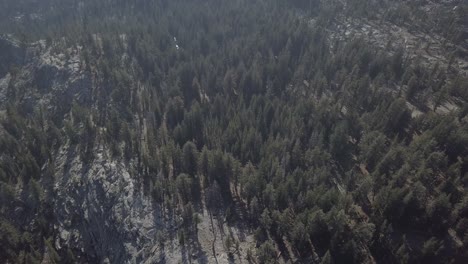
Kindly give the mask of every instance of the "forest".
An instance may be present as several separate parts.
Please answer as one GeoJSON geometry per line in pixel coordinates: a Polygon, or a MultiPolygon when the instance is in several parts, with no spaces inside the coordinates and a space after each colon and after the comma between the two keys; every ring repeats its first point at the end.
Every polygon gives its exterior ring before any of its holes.
{"type": "MultiPolygon", "coordinates": [[[[56,165],[63,149],[76,154],[84,170],[100,158],[97,150],[109,150],[109,159],[123,163],[137,185],[136,190],[159,206],[164,214],[178,215],[177,241],[182,245],[198,235],[198,215],[206,208],[212,221],[221,221],[233,226],[242,225],[255,240],[242,263],[468,263],[468,71],[454,63],[468,57],[466,31],[468,6],[462,2],[445,16],[428,16],[419,9],[424,1],[321,0],[235,0],[231,1],[211,0],[59,0],[0,0],[0,251],[0,259],[6,263],[43,263],[46,254],[50,263],[104,263],[97,252],[81,250],[71,244],[57,247],[56,213],[57,185],[62,176],[56,165]],[[362,35],[339,38],[335,36],[337,22],[345,17],[354,21],[366,20],[381,25],[391,23],[417,31],[443,36],[450,51],[450,62],[430,64],[400,48],[376,47],[362,35]],[[50,94],[59,93],[51,88],[54,83],[71,78],[66,74],[50,74],[48,70],[31,77],[27,66],[36,46],[43,46],[51,54],[61,54],[65,61],[76,59],[78,71],[90,81],[74,92],[47,99],[50,94]],[[17,50],[30,50],[17,56],[5,48],[5,39],[19,44],[17,50]]],[[[228,236],[218,240],[232,254],[237,254],[240,241],[228,236]]],[[[78,214],[74,221],[84,221],[78,214]]]]}

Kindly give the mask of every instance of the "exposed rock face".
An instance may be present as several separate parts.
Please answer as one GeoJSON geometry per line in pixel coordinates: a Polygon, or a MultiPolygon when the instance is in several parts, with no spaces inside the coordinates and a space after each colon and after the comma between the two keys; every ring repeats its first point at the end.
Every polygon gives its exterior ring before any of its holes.
{"type": "Polygon", "coordinates": [[[21,47],[13,41],[0,39],[0,46],[9,44],[5,53],[1,46],[0,58],[7,57],[6,62],[0,59],[1,65],[8,72],[13,64],[19,68],[14,74],[8,73],[3,76],[0,68],[0,104],[0,109],[4,109],[7,103],[6,96],[20,98],[25,112],[31,112],[37,110],[42,107],[52,111],[54,116],[60,121],[70,110],[71,106],[74,101],[80,104],[90,104],[93,84],[91,73],[83,69],[79,53],[80,49],[70,50],[71,55],[57,54],[53,53],[50,48],[46,48],[46,45],[42,40],[27,47],[21,47]]]}
{"type": "Polygon", "coordinates": [[[3,78],[0,79],[0,109],[1,109],[5,106],[7,99],[7,90],[11,79],[11,75],[10,74],[6,74],[3,78]]]}
{"type": "Polygon", "coordinates": [[[56,196],[54,209],[57,219],[56,228],[59,234],[56,240],[56,245],[59,249],[63,244],[76,246],[86,253],[101,261],[108,259],[110,263],[141,262],[150,251],[155,238],[155,232],[160,224],[160,216],[153,206],[151,199],[135,188],[134,179],[132,179],[124,163],[110,160],[105,151],[101,149],[97,151],[95,160],[90,164],[83,164],[72,149],[62,149],[57,157],[57,177],[55,186],[56,196]]]}
{"type": "Polygon", "coordinates": [[[253,237],[245,232],[242,228],[230,227],[225,224],[223,219],[214,218],[213,223],[205,209],[199,214],[200,220],[196,237],[190,239],[184,244],[180,244],[177,237],[178,218],[171,211],[162,209],[160,205],[153,203],[150,197],[144,195],[138,187],[140,183],[130,175],[128,164],[113,160],[105,150],[101,149],[96,151],[96,157],[92,164],[83,164],[72,149],[62,148],[57,156],[57,176],[54,191],[55,199],[54,210],[57,220],[54,227],[58,234],[55,241],[55,246],[59,249],[65,245],[78,249],[84,254],[89,255],[96,261],[107,263],[187,263],[191,262],[200,263],[229,263],[233,261],[241,262],[246,259],[247,250],[253,243],[253,237]],[[225,249],[223,239],[228,233],[232,233],[235,238],[240,242],[240,249],[232,255],[225,249]],[[218,241],[215,245],[215,255],[212,254],[212,241],[218,241]]]}
{"type": "MultiPolygon", "coordinates": [[[[97,140],[93,152],[94,159],[87,163],[80,158],[80,143],[73,146],[65,142],[53,155],[54,178],[43,177],[40,182],[43,187],[53,185],[45,195],[52,201],[53,227],[54,233],[53,242],[57,250],[67,248],[73,251],[78,262],[89,263],[215,263],[228,263],[235,260],[239,262],[246,258],[247,250],[253,243],[253,238],[244,228],[230,227],[224,223],[224,217],[211,219],[205,208],[197,208],[200,221],[197,234],[180,244],[177,233],[180,226],[179,208],[173,208],[155,203],[150,195],[143,191],[142,177],[138,174],[132,161],[127,162],[112,157],[107,145],[97,140]],[[239,250],[230,254],[224,245],[224,233],[231,234],[240,242],[239,250]],[[213,252],[213,240],[216,244],[213,252]]],[[[6,109],[10,95],[20,99],[23,112],[30,113],[46,109],[58,123],[70,118],[70,110],[73,102],[91,107],[97,104],[92,92],[101,88],[93,79],[93,74],[82,66],[79,47],[69,51],[68,55],[56,54],[41,41],[26,47],[21,47],[8,40],[0,40],[0,45],[8,45],[12,52],[8,64],[22,63],[14,76],[9,73],[0,78],[0,110],[6,109]]],[[[27,220],[29,212],[19,205],[14,218],[27,220]]],[[[0,46],[0,56],[8,56],[3,51],[0,46]]],[[[49,257],[47,252],[44,258],[45,263],[49,257]]],[[[28,193],[20,190],[19,193],[28,193]]]]}
{"type": "Polygon", "coordinates": [[[409,25],[405,23],[395,23],[386,18],[381,14],[377,15],[379,19],[374,20],[350,18],[345,16],[336,18],[334,27],[331,33],[331,46],[334,42],[349,40],[355,38],[362,38],[374,46],[391,53],[399,51],[404,51],[406,58],[420,63],[426,67],[431,69],[437,67],[451,68],[453,74],[468,75],[468,19],[460,13],[462,9],[460,1],[446,1],[440,2],[434,1],[427,1],[427,3],[421,5],[420,10],[432,17],[438,17],[451,15],[458,24],[457,28],[467,28],[460,32],[458,38],[462,39],[459,44],[455,44],[448,36],[444,36],[445,32],[440,32],[435,29],[426,29],[417,24],[413,25],[409,25]]]}
{"type": "Polygon", "coordinates": [[[24,63],[25,55],[25,50],[20,47],[19,43],[11,39],[7,36],[0,36],[0,50],[3,52],[0,52],[0,78],[2,78],[10,71],[11,67],[16,66],[20,66],[24,63]]]}
{"type": "Polygon", "coordinates": [[[12,39],[7,36],[0,36],[0,99],[0,109],[4,108],[5,104],[7,101],[7,90],[12,76],[9,72],[15,67],[19,67],[23,65],[25,58],[25,48],[20,47],[19,43],[12,39]]]}

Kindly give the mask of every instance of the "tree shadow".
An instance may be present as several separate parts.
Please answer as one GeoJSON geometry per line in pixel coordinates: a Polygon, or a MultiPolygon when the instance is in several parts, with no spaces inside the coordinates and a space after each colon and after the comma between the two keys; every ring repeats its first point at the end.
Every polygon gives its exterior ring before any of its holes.
{"type": "Polygon", "coordinates": [[[232,253],[228,253],[228,263],[232,264],[236,263],[235,261],[234,254],[232,253]]]}
{"type": "Polygon", "coordinates": [[[273,236],[273,238],[278,247],[278,248],[281,253],[282,259],[283,257],[284,262],[286,262],[289,260],[291,260],[291,256],[289,251],[285,244],[283,239],[281,237],[277,236],[273,236]]]}
{"type": "Polygon", "coordinates": [[[187,263],[191,263],[191,258],[189,252],[189,250],[187,250],[187,247],[185,243],[183,243],[180,248],[181,248],[180,250],[182,258],[182,263],[186,264],[187,263]]]}
{"type": "MultiPolygon", "coordinates": [[[[170,210],[166,211],[164,204],[159,203],[152,200],[153,224],[156,230],[155,235],[157,243],[160,243],[163,251],[167,249],[174,250],[173,242],[177,237],[177,228],[173,228],[175,224],[174,221],[175,218],[173,212],[170,210]],[[168,244],[165,244],[165,240],[169,242],[168,244]],[[158,233],[159,230],[162,233],[158,233]]],[[[160,263],[166,263],[165,254],[164,255],[164,261],[160,263]]]]}
{"type": "Polygon", "coordinates": [[[219,232],[220,230],[221,239],[223,239],[225,235],[224,226],[224,220],[221,213],[218,213],[215,218],[216,218],[216,221],[218,226],[219,232]]]}
{"type": "Polygon", "coordinates": [[[194,234],[191,242],[189,245],[189,251],[191,254],[191,256],[188,256],[194,258],[196,262],[201,263],[208,263],[208,257],[206,253],[206,252],[203,251],[200,243],[196,234],[194,234]]]}
{"type": "Polygon", "coordinates": [[[159,256],[159,261],[156,263],[161,264],[165,264],[166,262],[166,260],[165,247],[163,243],[161,246],[161,252],[159,256]]]}
{"type": "Polygon", "coordinates": [[[238,231],[237,235],[240,242],[245,242],[246,238],[246,234],[250,229],[249,225],[245,223],[249,223],[247,208],[243,201],[238,197],[237,196],[233,198],[233,203],[234,213],[236,218],[235,225],[238,231]]]}
{"type": "MultiPolygon", "coordinates": [[[[230,252],[228,255],[228,259],[229,263],[235,263],[235,260],[234,255],[237,255],[238,258],[240,263],[242,263],[242,256],[240,253],[240,251],[236,249],[237,250],[233,253],[230,252]]],[[[229,235],[231,238],[235,238],[235,235],[233,231],[231,226],[228,226],[229,235]]],[[[237,233],[237,237],[239,241],[240,242],[241,242],[239,236],[244,233],[241,233],[240,229],[237,230],[239,230],[237,233]]]]}
{"type": "Polygon", "coordinates": [[[63,167],[63,173],[62,182],[66,182],[70,178],[70,174],[68,171],[70,170],[73,160],[76,156],[76,152],[77,146],[76,144],[75,146],[68,148],[66,156],[66,160],[63,167]]]}

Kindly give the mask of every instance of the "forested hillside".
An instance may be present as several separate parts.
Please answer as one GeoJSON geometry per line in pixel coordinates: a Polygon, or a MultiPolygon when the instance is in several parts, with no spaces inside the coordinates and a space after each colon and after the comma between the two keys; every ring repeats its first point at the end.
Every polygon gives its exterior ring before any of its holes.
{"type": "Polygon", "coordinates": [[[468,5],[465,1],[281,0],[0,0],[0,262],[11,263],[468,263],[468,5]]]}

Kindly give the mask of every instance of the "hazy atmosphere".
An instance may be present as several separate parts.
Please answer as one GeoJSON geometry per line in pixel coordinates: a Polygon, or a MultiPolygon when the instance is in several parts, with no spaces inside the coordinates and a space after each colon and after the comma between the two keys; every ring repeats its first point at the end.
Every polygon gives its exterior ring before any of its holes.
{"type": "Polygon", "coordinates": [[[51,0],[0,0],[0,263],[48,264],[53,263],[130,263],[160,264],[212,263],[280,264],[401,263],[468,263],[468,1],[462,0],[51,0]]]}

